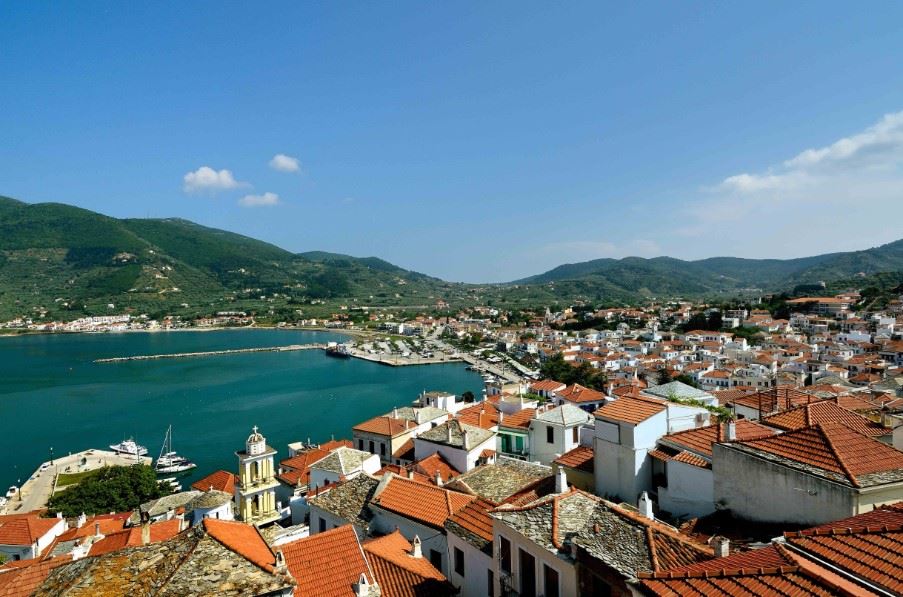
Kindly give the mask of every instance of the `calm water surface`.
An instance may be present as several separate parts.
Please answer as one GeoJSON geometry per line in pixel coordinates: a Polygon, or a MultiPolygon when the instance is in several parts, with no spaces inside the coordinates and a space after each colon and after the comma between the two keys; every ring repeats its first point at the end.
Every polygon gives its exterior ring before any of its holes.
{"type": "Polygon", "coordinates": [[[0,488],[27,477],[48,458],[51,445],[56,455],[92,448],[103,448],[133,435],[156,458],[168,424],[174,424],[174,450],[193,459],[199,467],[183,478],[184,486],[218,468],[238,469],[234,451],[241,449],[252,425],[258,425],[282,458],[286,457],[286,443],[311,438],[314,442],[349,436],[353,424],[411,402],[423,389],[439,389],[459,393],[469,390],[479,396],[482,385],[480,376],[457,364],[394,368],[353,359],[344,360],[326,357],[320,350],[94,364],[96,358],[271,346],[344,340],[342,336],[327,333],[272,330],[238,330],[230,331],[27,336],[0,339],[0,488]]]}

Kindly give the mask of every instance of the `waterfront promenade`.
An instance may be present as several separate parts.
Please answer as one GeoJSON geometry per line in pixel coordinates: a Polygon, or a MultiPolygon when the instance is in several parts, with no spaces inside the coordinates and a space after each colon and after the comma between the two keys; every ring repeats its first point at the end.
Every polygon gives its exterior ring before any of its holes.
{"type": "Polygon", "coordinates": [[[63,474],[72,474],[85,472],[98,469],[107,466],[128,466],[136,464],[151,464],[152,459],[146,456],[142,457],[121,455],[111,451],[91,449],[53,459],[53,464],[43,471],[39,468],[21,485],[18,494],[10,499],[4,508],[0,509],[0,514],[10,514],[20,512],[28,512],[45,507],[56,488],[58,475],[63,474]]]}

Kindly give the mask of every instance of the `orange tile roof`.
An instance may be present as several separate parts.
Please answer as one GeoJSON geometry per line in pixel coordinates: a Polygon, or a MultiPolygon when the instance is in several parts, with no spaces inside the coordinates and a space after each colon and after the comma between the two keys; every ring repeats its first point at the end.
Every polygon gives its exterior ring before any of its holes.
{"type": "Polygon", "coordinates": [[[784,430],[794,430],[826,422],[838,422],[864,435],[871,437],[878,437],[886,435],[892,431],[829,400],[800,405],[761,419],[764,424],[784,430]]]}
{"type": "Polygon", "coordinates": [[[637,424],[642,422],[666,410],[666,405],[664,401],[638,396],[623,396],[601,407],[594,412],[594,416],[616,421],[637,424]]]}
{"type": "Polygon", "coordinates": [[[219,470],[192,484],[192,488],[202,492],[206,492],[211,488],[231,494],[233,494],[235,485],[239,480],[237,475],[228,471],[223,470],[219,470]]]}
{"type": "Polygon", "coordinates": [[[684,567],[653,573],[640,573],[641,583],[647,593],[658,596],[705,595],[709,597],[734,597],[742,595],[792,595],[796,597],[828,597],[839,595],[850,597],[866,596],[872,594],[833,572],[789,551],[784,547],[774,544],[768,547],[684,567]]]}
{"type": "MultiPolygon", "coordinates": [[[[674,445],[681,449],[689,450],[710,459],[712,455],[712,445],[717,442],[725,441],[723,425],[716,424],[669,434],[661,438],[662,443],[674,445]]],[[[752,421],[742,419],[735,422],[735,429],[737,440],[759,439],[776,435],[776,431],[752,421]]]]}
{"type": "Polygon", "coordinates": [[[671,458],[673,461],[691,465],[701,468],[711,468],[711,463],[707,460],[691,452],[684,450],[671,458]]]}
{"type": "Polygon", "coordinates": [[[560,465],[579,470],[589,472],[593,472],[594,457],[594,453],[592,448],[585,446],[578,446],[555,459],[554,462],[560,465]]]}
{"type": "Polygon", "coordinates": [[[0,517],[0,544],[6,545],[29,546],[33,545],[39,538],[43,537],[62,521],[56,518],[42,518],[32,513],[24,516],[8,516],[0,517]]]}
{"type": "Polygon", "coordinates": [[[485,429],[490,429],[498,425],[499,417],[499,412],[497,407],[491,403],[481,402],[461,410],[455,416],[460,422],[485,429]]]}
{"type": "Polygon", "coordinates": [[[871,511],[848,518],[835,521],[807,529],[809,531],[826,531],[834,529],[846,529],[856,527],[892,526],[903,525],[903,502],[898,502],[894,504],[883,505],[871,511]]]}
{"type": "Polygon", "coordinates": [[[582,386],[578,384],[573,384],[556,393],[558,397],[569,402],[578,404],[583,403],[602,402],[605,398],[605,394],[596,390],[582,386]]]}
{"type": "Polygon", "coordinates": [[[428,559],[422,556],[414,557],[410,552],[413,545],[396,529],[392,534],[367,541],[363,546],[364,552],[379,585],[382,597],[412,597],[451,595],[457,593],[446,580],[442,573],[433,566],[428,559]]]}
{"type": "Polygon", "coordinates": [[[272,572],[275,564],[275,557],[256,527],[241,522],[227,521],[210,518],[203,519],[204,527],[208,534],[226,547],[264,570],[272,572]]]}
{"type": "Polygon", "coordinates": [[[365,557],[357,536],[352,525],[345,525],[285,544],[278,547],[283,553],[289,571],[297,583],[293,597],[354,597],[355,593],[353,587],[363,573],[370,584],[376,580],[365,557]]]}
{"type": "Polygon", "coordinates": [[[797,405],[818,401],[823,399],[808,393],[800,391],[794,388],[782,387],[777,387],[733,398],[730,402],[735,406],[743,406],[765,413],[769,413],[784,410],[797,405]]]}
{"type": "Polygon", "coordinates": [[[392,476],[381,489],[377,491],[370,503],[421,523],[438,528],[443,528],[445,521],[475,499],[475,496],[459,493],[396,476],[392,476]]]}
{"type": "Polygon", "coordinates": [[[486,541],[492,542],[493,538],[492,520],[488,513],[498,505],[482,498],[477,498],[448,519],[445,527],[454,529],[455,525],[486,541]]]}
{"type": "Polygon", "coordinates": [[[410,420],[401,418],[397,418],[387,415],[381,415],[373,418],[357,425],[353,427],[354,431],[369,433],[393,437],[407,433],[417,427],[416,423],[410,420]]]}
{"type": "MultiPolygon", "coordinates": [[[[855,487],[861,487],[865,475],[894,471],[899,471],[903,480],[903,453],[879,441],[866,437],[844,425],[832,422],[792,431],[770,438],[733,443],[733,446],[750,449],[754,452],[774,455],[786,460],[821,469],[839,480],[845,480],[855,487]]],[[[878,479],[876,484],[891,482],[886,479],[878,479]]]]}
{"type": "Polygon", "coordinates": [[[27,597],[33,595],[53,569],[72,562],[71,555],[67,555],[44,560],[33,559],[16,562],[16,566],[9,566],[0,567],[0,597],[27,597]]]}
{"type": "Polygon", "coordinates": [[[536,409],[532,408],[524,408],[509,415],[505,415],[499,422],[499,427],[512,428],[528,428],[530,421],[536,416],[536,409]]]}
{"type": "MultiPolygon", "coordinates": [[[[142,545],[142,530],[140,525],[119,531],[107,534],[100,540],[90,546],[89,555],[96,556],[130,547],[142,545]]],[[[181,530],[181,520],[176,518],[150,524],[150,542],[153,543],[166,540],[176,536],[181,530]]]]}
{"type": "Polygon", "coordinates": [[[280,462],[280,468],[287,469],[275,476],[280,480],[288,484],[295,486],[302,486],[309,485],[311,472],[310,467],[315,463],[330,454],[329,450],[321,448],[313,448],[280,462]]]}
{"type": "Polygon", "coordinates": [[[442,455],[437,452],[410,465],[408,469],[425,476],[434,482],[437,471],[443,482],[447,482],[451,479],[462,474],[454,468],[442,455]]]}
{"type": "Polygon", "coordinates": [[[537,391],[555,391],[566,387],[566,384],[553,380],[542,380],[534,382],[530,385],[531,390],[537,391]]]}

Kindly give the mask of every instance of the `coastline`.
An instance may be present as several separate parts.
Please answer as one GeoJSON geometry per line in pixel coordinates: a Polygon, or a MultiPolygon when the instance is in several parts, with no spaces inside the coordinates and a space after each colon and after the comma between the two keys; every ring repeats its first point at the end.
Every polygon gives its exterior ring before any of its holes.
{"type": "Polygon", "coordinates": [[[355,330],[318,327],[284,327],[256,325],[252,326],[235,326],[197,327],[166,329],[135,329],[115,331],[106,330],[90,331],[63,331],[23,330],[10,332],[5,330],[0,331],[0,338],[10,338],[41,335],[70,335],[119,334],[150,333],[148,334],[165,333],[205,332],[252,330],[296,331],[305,332],[324,332],[356,338],[366,338],[377,335],[373,332],[362,330],[355,330]]]}

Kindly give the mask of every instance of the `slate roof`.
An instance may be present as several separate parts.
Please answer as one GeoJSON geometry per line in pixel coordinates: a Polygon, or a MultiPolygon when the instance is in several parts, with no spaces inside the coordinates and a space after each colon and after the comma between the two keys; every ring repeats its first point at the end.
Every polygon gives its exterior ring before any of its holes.
{"type": "Polygon", "coordinates": [[[492,520],[489,512],[498,505],[482,498],[477,498],[446,521],[445,529],[463,539],[478,549],[491,555],[493,538],[492,520]]]}
{"type": "Polygon", "coordinates": [[[552,475],[552,471],[550,467],[543,465],[500,456],[495,463],[479,466],[453,479],[447,486],[451,489],[478,496],[494,502],[499,503],[533,483],[552,475]]]}
{"type": "Polygon", "coordinates": [[[812,474],[823,476],[829,479],[855,487],[868,487],[889,483],[903,481],[903,453],[874,439],[866,437],[844,425],[837,423],[823,423],[814,426],[787,432],[770,438],[727,444],[728,448],[735,449],[812,474]]]}
{"type": "Polygon", "coordinates": [[[289,571],[297,583],[294,592],[294,597],[355,597],[353,585],[358,582],[362,573],[370,584],[375,583],[375,576],[365,557],[353,526],[344,525],[337,528],[281,545],[277,549],[282,551],[289,571]]]}
{"type": "Polygon", "coordinates": [[[559,406],[536,415],[535,419],[543,422],[567,426],[582,424],[589,424],[593,421],[591,415],[580,408],[567,403],[559,406]]]}
{"type": "Polygon", "coordinates": [[[197,597],[215,594],[228,597],[264,594],[291,588],[295,583],[290,577],[274,572],[266,560],[274,561],[268,547],[255,529],[243,523],[207,520],[202,524],[167,541],[123,549],[96,557],[87,557],[54,569],[34,593],[40,597],[64,597],[110,595],[153,595],[161,597],[197,597]],[[239,527],[247,527],[254,536],[239,527]]]}
{"type": "Polygon", "coordinates": [[[456,419],[451,419],[419,435],[417,439],[468,450],[491,438],[495,433],[486,429],[465,424],[456,419]],[[468,441],[466,448],[464,438],[466,432],[468,441]]]}
{"type": "Polygon", "coordinates": [[[590,473],[594,472],[594,452],[592,448],[585,446],[578,446],[557,458],[554,462],[562,466],[590,473]]]}
{"type": "Polygon", "coordinates": [[[382,482],[370,501],[374,505],[422,524],[436,528],[444,528],[445,521],[476,498],[471,496],[390,474],[382,482]]]}
{"type": "Polygon", "coordinates": [[[566,554],[565,546],[586,526],[595,508],[602,500],[596,496],[577,490],[573,490],[567,493],[548,496],[523,506],[502,505],[491,513],[491,516],[549,551],[566,554]]]}
{"type": "Polygon", "coordinates": [[[214,489],[207,491],[191,500],[187,505],[187,510],[202,509],[214,509],[232,501],[233,496],[225,492],[214,489]]]}
{"type": "Polygon", "coordinates": [[[449,584],[443,575],[422,555],[416,558],[410,553],[412,546],[397,529],[391,534],[370,540],[363,545],[364,552],[378,582],[382,597],[423,597],[427,595],[439,597],[457,595],[457,590],[449,584]]]}
{"type": "Polygon", "coordinates": [[[195,498],[201,495],[201,492],[196,490],[190,490],[176,493],[146,502],[140,505],[139,509],[141,513],[147,513],[149,516],[154,517],[165,514],[170,510],[175,510],[179,508],[184,507],[195,498]]]}
{"type": "Polygon", "coordinates": [[[343,520],[353,524],[364,530],[368,528],[372,515],[367,506],[379,484],[379,480],[368,475],[362,474],[340,484],[331,486],[328,490],[321,492],[314,496],[309,495],[308,500],[311,506],[317,507],[343,520]]]}
{"type": "Polygon", "coordinates": [[[310,465],[310,469],[317,469],[332,472],[342,476],[348,475],[354,472],[361,471],[365,461],[374,456],[370,453],[343,446],[336,449],[318,461],[310,465]]]}
{"type": "Polygon", "coordinates": [[[710,393],[701,390],[679,381],[673,381],[668,383],[645,388],[641,391],[647,395],[665,399],[669,399],[673,396],[698,400],[709,399],[713,397],[710,393]]]}

